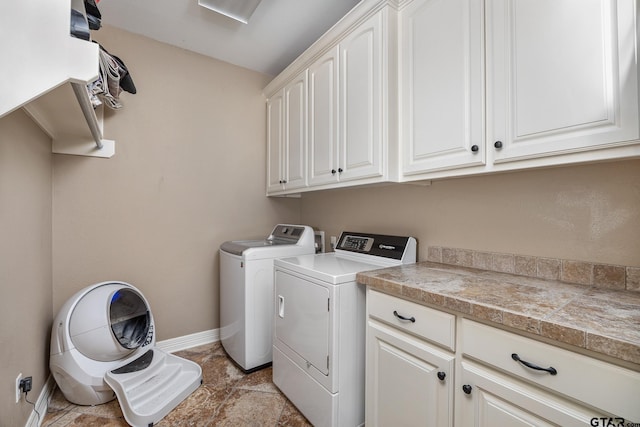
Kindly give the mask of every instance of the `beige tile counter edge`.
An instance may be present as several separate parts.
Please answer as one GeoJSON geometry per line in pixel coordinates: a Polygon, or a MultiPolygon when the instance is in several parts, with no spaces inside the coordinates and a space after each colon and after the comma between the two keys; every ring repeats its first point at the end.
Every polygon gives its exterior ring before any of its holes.
{"type": "Polygon", "coordinates": [[[631,291],[603,289],[511,274],[429,262],[412,264],[359,273],[356,278],[358,282],[371,288],[396,296],[459,313],[475,319],[527,332],[557,342],[584,349],[624,361],[640,365],[640,293],[631,291]]]}

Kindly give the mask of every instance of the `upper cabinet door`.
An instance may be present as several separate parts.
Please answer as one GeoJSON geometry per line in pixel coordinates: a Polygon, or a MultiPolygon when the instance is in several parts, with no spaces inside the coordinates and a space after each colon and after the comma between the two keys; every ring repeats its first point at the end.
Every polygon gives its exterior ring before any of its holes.
{"type": "Polygon", "coordinates": [[[493,154],[495,162],[550,156],[632,143],[639,138],[637,59],[635,53],[637,39],[635,23],[637,13],[634,0],[489,0],[487,4],[487,48],[488,148],[493,154]],[[498,140],[502,148],[493,148],[498,140]]]}
{"type": "Polygon", "coordinates": [[[483,114],[483,13],[481,0],[415,0],[400,12],[400,67],[401,121],[402,171],[404,175],[475,165],[485,164],[485,152],[483,114]]]}
{"type": "Polygon", "coordinates": [[[340,116],[340,147],[338,167],[339,180],[343,181],[360,178],[380,176],[383,172],[382,144],[381,137],[386,126],[381,97],[382,91],[383,51],[383,18],[388,11],[384,9],[360,25],[339,44],[340,94],[339,112],[340,116]]]}
{"type": "Polygon", "coordinates": [[[301,73],[290,83],[284,88],[285,112],[285,148],[284,152],[285,170],[284,180],[286,189],[291,189],[305,187],[307,184],[306,172],[307,168],[307,101],[307,71],[301,73]]]}
{"type": "Polygon", "coordinates": [[[308,139],[309,157],[309,185],[317,185],[331,183],[337,181],[338,157],[338,102],[337,98],[338,88],[338,56],[337,47],[331,50],[311,65],[308,70],[308,84],[309,88],[308,117],[309,135],[308,139]]]}
{"type": "Polygon", "coordinates": [[[284,91],[281,90],[267,100],[267,143],[268,147],[267,154],[267,193],[279,192],[283,189],[283,164],[284,136],[283,132],[284,118],[284,91]]]}

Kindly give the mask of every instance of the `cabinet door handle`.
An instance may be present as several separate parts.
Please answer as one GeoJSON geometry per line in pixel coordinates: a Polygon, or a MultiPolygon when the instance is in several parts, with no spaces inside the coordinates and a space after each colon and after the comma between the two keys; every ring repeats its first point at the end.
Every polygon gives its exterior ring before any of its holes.
{"type": "Polygon", "coordinates": [[[393,312],[393,313],[395,317],[401,320],[405,321],[409,321],[413,323],[415,323],[415,317],[406,317],[401,315],[396,311],[393,312]]]}
{"type": "Polygon", "coordinates": [[[446,377],[446,373],[442,371],[438,371],[440,372],[437,372],[437,376],[439,380],[444,381],[444,380],[446,377]]]}
{"type": "Polygon", "coordinates": [[[557,371],[554,367],[544,368],[539,366],[521,359],[518,354],[514,353],[511,356],[513,360],[517,361],[518,362],[531,369],[536,370],[548,372],[551,375],[557,375],[557,371]]]}
{"type": "Polygon", "coordinates": [[[494,147],[497,149],[501,149],[503,147],[503,143],[501,141],[497,141],[494,143],[494,147]]]}
{"type": "Polygon", "coordinates": [[[340,167],[338,170],[338,173],[342,173],[343,171],[342,167],[341,169],[340,167]]]}
{"type": "Polygon", "coordinates": [[[333,170],[332,168],[331,173],[333,176],[336,172],[336,170],[334,169],[333,170]]]}
{"type": "Polygon", "coordinates": [[[472,386],[467,384],[466,384],[462,386],[462,389],[465,394],[470,395],[472,391],[472,386]]]}
{"type": "Polygon", "coordinates": [[[478,145],[474,145],[471,147],[471,151],[474,153],[476,153],[480,150],[479,149],[478,145]]]}

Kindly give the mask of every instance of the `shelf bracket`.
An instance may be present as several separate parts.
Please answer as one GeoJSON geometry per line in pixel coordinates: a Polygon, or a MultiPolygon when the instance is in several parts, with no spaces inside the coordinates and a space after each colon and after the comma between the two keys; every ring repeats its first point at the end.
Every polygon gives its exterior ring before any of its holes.
{"type": "Polygon", "coordinates": [[[98,149],[103,149],[104,145],[102,142],[102,133],[98,126],[98,124],[95,119],[95,114],[85,85],[77,83],[71,83],[71,85],[78,101],[81,109],[89,128],[98,149]]]}

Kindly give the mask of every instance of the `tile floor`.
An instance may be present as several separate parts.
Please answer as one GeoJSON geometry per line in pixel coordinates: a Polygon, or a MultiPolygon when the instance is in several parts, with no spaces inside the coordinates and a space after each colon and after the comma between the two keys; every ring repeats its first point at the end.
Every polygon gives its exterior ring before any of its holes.
{"type": "MultiPolygon", "coordinates": [[[[174,353],[177,355],[198,363],[203,369],[203,384],[193,393],[158,423],[155,427],[192,426],[296,426],[312,426],[272,383],[272,371],[270,367],[250,374],[245,374],[230,361],[219,343],[213,343],[174,353]]],[[[43,427],[128,427],[116,399],[105,404],[91,407],[74,405],[66,400],[60,391],[56,389],[42,423],[43,427]]]]}

